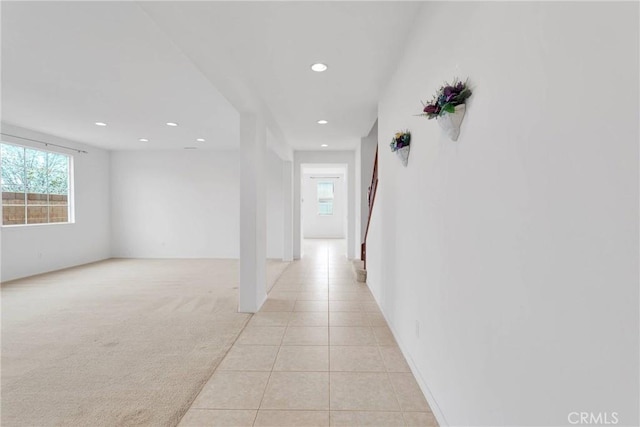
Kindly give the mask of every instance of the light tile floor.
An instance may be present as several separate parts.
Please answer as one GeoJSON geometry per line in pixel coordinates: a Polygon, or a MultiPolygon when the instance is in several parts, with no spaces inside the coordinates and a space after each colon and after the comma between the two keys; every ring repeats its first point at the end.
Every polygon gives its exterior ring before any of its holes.
{"type": "Polygon", "coordinates": [[[346,260],[344,240],[306,240],[303,259],[292,263],[274,286],[260,312],[255,314],[181,421],[180,426],[436,426],[436,421],[366,284],[356,282],[350,261],[346,260]]]}

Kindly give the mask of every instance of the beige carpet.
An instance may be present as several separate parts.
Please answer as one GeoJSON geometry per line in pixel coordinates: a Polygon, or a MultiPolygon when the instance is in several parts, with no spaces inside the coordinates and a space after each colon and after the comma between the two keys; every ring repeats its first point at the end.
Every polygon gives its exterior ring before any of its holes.
{"type": "MultiPolygon", "coordinates": [[[[237,312],[238,261],[229,260],[122,260],[116,259],[2,284],[1,426],[28,426],[69,425],[86,426],[140,425],[175,426],[251,316],[237,312]]],[[[288,264],[273,261],[268,263],[268,282],[273,283],[288,264]]]]}

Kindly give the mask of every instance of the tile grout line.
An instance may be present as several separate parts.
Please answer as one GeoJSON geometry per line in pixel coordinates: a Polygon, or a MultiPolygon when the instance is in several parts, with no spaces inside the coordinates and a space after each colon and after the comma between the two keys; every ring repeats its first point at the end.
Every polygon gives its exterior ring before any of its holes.
{"type": "Polygon", "coordinates": [[[179,426],[183,419],[186,415],[191,409],[199,409],[197,408],[193,408],[193,405],[204,389],[207,384],[215,374],[219,371],[219,367],[234,346],[252,318],[254,314],[252,313],[248,318],[233,341],[220,360],[214,369],[211,374],[203,384],[198,392],[194,397],[190,403],[188,408],[182,415],[178,421],[177,426],[179,426]]]}
{"type": "MultiPolygon", "coordinates": [[[[275,364],[282,349],[283,345],[284,339],[290,326],[292,314],[295,309],[295,305],[299,299],[295,298],[294,305],[290,314],[283,334],[281,338],[277,353],[271,368],[265,389],[263,392],[262,397],[254,418],[253,425],[255,426],[260,409],[261,410],[265,395],[274,370],[275,364]]],[[[327,329],[328,327],[328,294],[329,290],[327,288],[327,329]]],[[[327,344],[327,348],[329,348],[328,343],[327,344]]],[[[329,375],[328,371],[326,375],[329,375]]],[[[329,274],[327,270],[327,275],[329,274]]],[[[328,276],[327,277],[328,282],[328,276]]]]}
{"type": "MultiPolygon", "coordinates": [[[[289,314],[285,328],[283,333],[280,339],[280,342],[278,346],[278,350],[271,366],[271,370],[269,371],[269,375],[266,382],[256,413],[253,421],[252,426],[255,426],[256,421],[263,403],[267,388],[268,388],[272,375],[274,371],[275,363],[276,363],[281,350],[284,339],[287,332],[289,323],[291,319],[291,314],[293,311],[289,312],[289,314]]],[[[279,282],[279,277],[278,279],[272,288],[279,282]]],[[[292,311],[295,307],[295,300],[292,309],[292,311]]]]}
{"type": "Polygon", "coordinates": [[[330,283],[329,256],[329,248],[327,244],[327,256],[326,260],[327,276],[326,280],[327,290],[327,354],[328,370],[327,374],[328,386],[328,402],[329,422],[329,426],[331,423],[331,357],[331,346],[330,311],[329,309],[331,288],[330,283]]]}
{"type": "MultiPolygon", "coordinates": [[[[359,410],[355,409],[335,409],[331,411],[338,412],[366,412],[389,413],[389,412],[396,413],[406,412],[407,413],[411,413],[428,414],[433,412],[427,411],[414,411],[416,410],[400,411],[383,410],[375,409],[359,410]]],[[[292,408],[290,409],[263,409],[263,411],[280,412],[329,412],[325,409],[302,409],[292,408]]],[[[193,408],[193,410],[200,411],[258,411],[255,409],[250,409],[238,407],[239,408],[226,408],[222,409],[218,408],[193,408]]]]}
{"type": "MultiPolygon", "coordinates": [[[[326,278],[327,288],[326,292],[327,298],[326,309],[319,312],[325,311],[327,316],[327,325],[319,327],[326,327],[328,340],[327,345],[328,369],[327,373],[329,387],[328,391],[329,397],[328,411],[324,409],[274,409],[269,411],[285,411],[296,412],[300,411],[319,412],[328,412],[330,424],[331,420],[331,412],[351,412],[350,410],[342,409],[333,409],[331,405],[331,350],[334,346],[330,342],[331,330],[331,311],[330,306],[332,294],[343,292],[351,287],[331,289],[331,266],[329,254],[330,250],[327,246],[326,251],[326,278]]],[[[374,339],[377,353],[381,360],[384,367],[384,371],[352,371],[363,373],[386,373],[386,377],[393,390],[394,396],[399,408],[397,412],[400,414],[405,425],[406,421],[400,402],[398,395],[391,379],[391,375],[386,366],[381,350],[382,345],[379,341],[374,331],[374,326],[364,306],[365,301],[361,300],[362,294],[357,299],[352,300],[359,309],[357,312],[363,316],[366,323],[362,328],[367,328],[371,333],[374,339]]],[[[272,377],[273,372],[280,372],[275,370],[275,365],[284,346],[284,339],[289,329],[296,326],[291,324],[296,305],[298,301],[305,301],[295,298],[292,310],[287,312],[289,316],[284,326],[284,331],[279,341],[277,352],[269,371],[269,375],[253,420],[253,426],[255,426],[259,412],[264,409],[262,407],[266,394],[266,390],[272,377]]],[[[325,371],[313,371],[301,370],[299,371],[281,371],[284,372],[309,372],[322,373],[325,371]]],[[[381,411],[373,409],[366,412],[396,412],[396,411],[381,411]]],[[[237,338],[227,352],[233,348],[239,346],[236,342],[237,338]]],[[[347,325],[337,326],[348,328],[357,326],[345,324],[347,325]]],[[[307,278],[301,280],[305,281],[317,276],[315,274],[307,278]]],[[[308,346],[305,344],[292,344],[296,346],[308,346]]],[[[350,345],[335,346],[338,347],[354,347],[350,345]]],[[[297,326],[304,327],[310,327],[304,324],[297,326]]],[[[249,322],[247,322],[241,331],[245,329],[249,322]]],[[[343,281],[342,277],[335,280],[343,281]]],[[[215,408],[203,408],[206,409],[215,410],[215,408]]],[[[218,366],[214,372],[219,371],[218,366]]],[[[352,372],[350,371],[340,371],[343,372],[352,372]]],[[[311,290],[304,290],[306,291],[311,292],[311,290]]],[[[385,345],[384,347],[389,346],[393,345],[385,345]]],[[[416,411],[407,411],[410,412],[418,412],[416,411]]],[[[385,321],[385,326],[388,326],[385,321]]],[[[362,346],[362,343],[357,346],[362,346]]],[[[261,372],[267,372],[266,370],[261,372]]]]}

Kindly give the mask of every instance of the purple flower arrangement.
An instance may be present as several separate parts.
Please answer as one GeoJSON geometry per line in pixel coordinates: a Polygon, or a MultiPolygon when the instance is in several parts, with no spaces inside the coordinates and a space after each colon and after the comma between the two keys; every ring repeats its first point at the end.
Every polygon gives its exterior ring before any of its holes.
{"type": "Polygon", "coordinates": [[[467,86],[467,82],[461,82],[456,78],[452,84],[445,83],[438,91],[430,102],[424,106],[423,112],[420,116],[425,116],[431,119],[441,116],[446,113],[455,113],[455,106],[465,104],[466,100],[471,96],[472,92],[467,86]]]}
{"type": "Polygon", "coordinates": [[[408,147],[410,145],[411,135],[410,131],[407,130],[403,132],[397,132],[394,136],[391,143],[390,142],[391,151],[394,152],[404,147],[408,147]]]}

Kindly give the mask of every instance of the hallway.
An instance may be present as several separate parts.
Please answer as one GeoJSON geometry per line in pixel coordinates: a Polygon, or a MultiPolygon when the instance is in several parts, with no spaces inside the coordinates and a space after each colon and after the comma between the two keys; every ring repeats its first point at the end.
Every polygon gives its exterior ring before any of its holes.
{"type": "Polygon", "coordinates": [[[437,426],[435,419],[367,286],[355,281],[350,261],[345,256],[346,245],[344,240],[304,240],[302,259],[292,263],[273,287],[265,304],[251,319],[181,421],[182,426],[437,426]]]}

